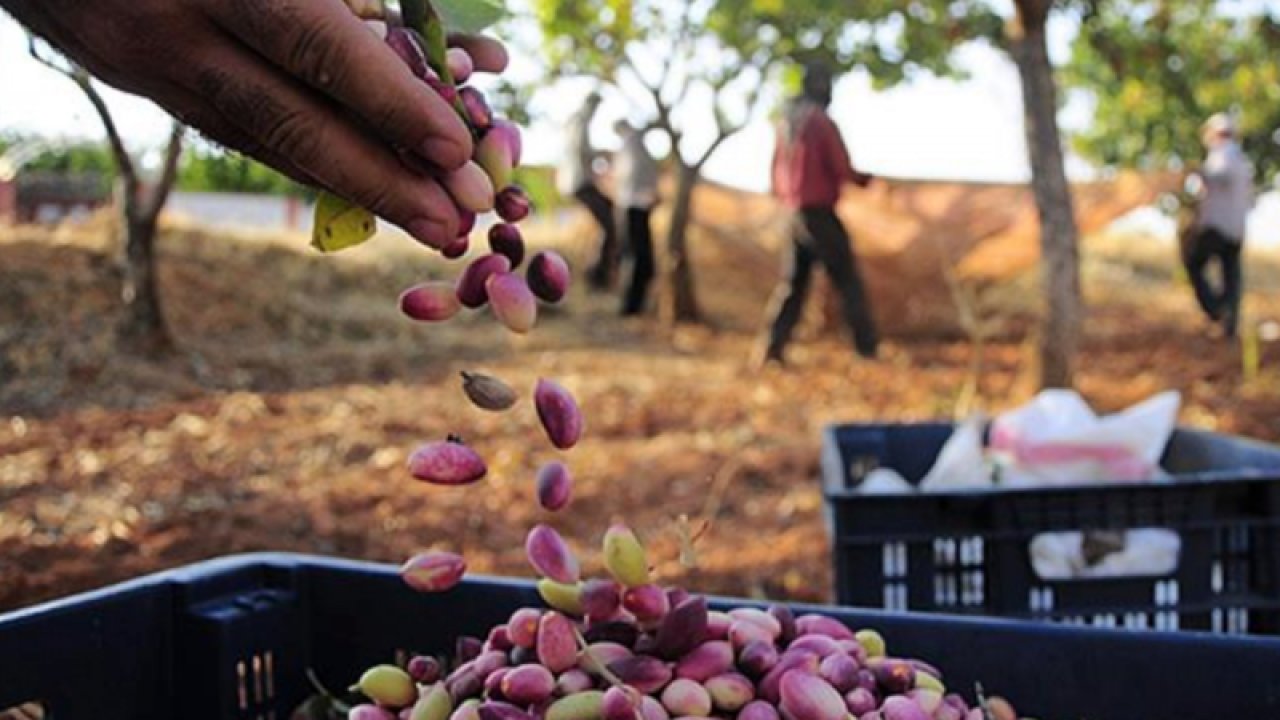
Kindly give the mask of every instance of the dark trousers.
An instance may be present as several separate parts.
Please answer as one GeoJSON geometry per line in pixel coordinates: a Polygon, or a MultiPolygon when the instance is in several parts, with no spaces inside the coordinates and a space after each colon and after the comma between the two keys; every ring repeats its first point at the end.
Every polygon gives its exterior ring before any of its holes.
{"type": "Polygon", "coordinates": [[[1184,251],[1184,260],[1198,303],[1209,318],[1220,323],[1228,335],[1235,335],[1242,293],[1242,276],[1240,255],[1243,244],[1211,227],[1193,231],[1190,241],[1184,251]],[[1221,289],[1216,289],[1211,286],[1206,275],[1208,264],[1214,260],[1218,261],[1221,272],[1221,289]]]}
{"type": "Polygon", "coordinates": [[[782,282],[776,290],[769,309],[771,324],[767,355],[779,360],[800,318],[809,287],[815,261],[821,262],[835,290],[840,293],[843,315],[852,335],[857,352],[864,357],[875,357],[878,342],[877,335],[864,294],[849,236],[832,208],[797,210],[791,221],[791,241],[784,261],[782,282]]]}
{"type": "Polygon", "coordinates": [[[650,220],[651,208],[628,207],[622,217],[623,241],[625,253],[631,260],[630,277],[624,296],[622,314],[627,315],[635,315],[644,312],[648,289],[655,275],[655,262],[650,220]]]}
{"type": "Polygon", "coordinates": [[[613,202],[593,184],[589,183],[576,190],[573,196],[586,207],[600,228],[601,238],[598,256],[588,271],[588,281],[591,286],[598,289],[606,289],[612,285],[616,276],[619,259],[619,247],[613,202]]]}

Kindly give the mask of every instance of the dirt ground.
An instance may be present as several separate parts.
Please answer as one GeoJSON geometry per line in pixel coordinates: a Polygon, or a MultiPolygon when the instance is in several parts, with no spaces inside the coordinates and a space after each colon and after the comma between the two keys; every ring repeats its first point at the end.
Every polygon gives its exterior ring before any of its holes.
{"type": "MultiPolygon", "coordinates": [[[[709,326],[666,331],[652,318],[618,321],[615,300],[578,290],[527,338],[508,337],[482,312],[444,326],[415,326],[399,317],[393,304],[400,289],[421,278],[455,272],[395,237],[384,237],[346,257],[321,259],[305,251],[303,239],[212,235],[174,226],[161,238],[161,287],[180,352],[166,359],[136,358],[115,345],[111,330],[117,320],[113,270],[102,227],[72,231],[0,230],[0,609],[12,608],[208,557],[257,550],[290,550],[396,562],[433,545],[463,552],[474,572],[527,575],[522,536],[531,523],[549,520],[533,501],[533,474],[541,463],[563,454],[577,480],[574,505],[551,520],[580,550],[589,568],[607,519],[626,518],[648,542],[662,578],[721,593],[820,600],[830,596],[829,560],[817,477],[820,432],[830,422],[951,418],[965,399],[972,349],[954,323],[906,323],[892,302],[876,308],[887,338],[882,360],[859,362],[839,336],[824,332],[817,302],[785,370],[749,371],[746,360],[774,274],[771,254],[732,233],[701,232],[694,238],[709,326]],[[416,484],[402,467],[415,444],[457,432],[488,458],[490,478],[470,488],[445,489],[416,484]],[[567,454],[553,451],[542,435],[527,394],[538,377],[554,377],[576,393],[588,420],[584,442],[567,454]],[[457,379],[463,368],[499,374],[526,396],[509,414],[486,414],[466,404],[457,379]],[[686,572],[675,562],[678,515],[713,521],[700,544],[700,566],[686,572]]],[[[1256,374],[1245,377],[1240,347],[1211,336],[1162,247],[1130,237],[1092,240],[1086,249],[1086,286],[1091,305],[1079,387],[1099,409],[1118,409],[1168,387],[1184,393],[1183,423],[1280,441],[1280,342],[1260,342],[1256,374]]],[[[1021,276],[972,288],[992,336],[984,352],[978,398],[991,411],[1019,404],[1035,391],[1029,348],[1035,278],[1021,276]]],[[[1280,271],[1274,258],[1251,263],[1250,322],[1280,321],[1280,271]]],[[[577,228],[543,232],[580,264],[577,228]]],[[[946,292],[923,293],[933,311],[911,316],[955,319],[946,292]]]]}

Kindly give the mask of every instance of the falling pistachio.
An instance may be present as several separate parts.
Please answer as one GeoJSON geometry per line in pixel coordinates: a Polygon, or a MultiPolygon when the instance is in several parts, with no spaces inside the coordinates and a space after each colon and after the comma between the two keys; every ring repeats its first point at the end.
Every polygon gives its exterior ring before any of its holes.
{"type": "Polygon", "coordinates": [[[476,372],[462,371],[463,389],[466,394],[473,404],[482,409],[495,412],[507,410],[515,404],[518,396],[507,384],[495,377],[476,372]]]}

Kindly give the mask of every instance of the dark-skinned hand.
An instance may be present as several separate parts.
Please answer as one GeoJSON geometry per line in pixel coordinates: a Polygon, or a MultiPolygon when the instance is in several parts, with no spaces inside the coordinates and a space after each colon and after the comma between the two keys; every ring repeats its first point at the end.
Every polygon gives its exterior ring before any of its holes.
{"type": "MultiPolygon", "coordinates": [[[[251,156],[301,182],[331,191],[398,225],[425,243],[439,248],[456,237],[459,213],[438,179],[469,160],[473,144],[466,126],[449,105],[417,77],[342,0],[98,0],[0,0],[0,4],[29,28],[108,84],[151,99],[177,118],[220,143],[251,156]],[[415,154],[432,172],[413,172],[399,159],[398,149],[415,154]]],[[[456,36],[449,42],[470,52],[477,70],[500,73],[508,63],[504,46],[486,37],[456,36]]]]}

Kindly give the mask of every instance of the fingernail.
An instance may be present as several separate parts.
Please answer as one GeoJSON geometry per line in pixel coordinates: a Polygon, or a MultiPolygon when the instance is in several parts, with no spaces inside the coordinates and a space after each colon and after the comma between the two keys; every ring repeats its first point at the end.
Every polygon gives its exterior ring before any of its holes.
{"type": "Polygon", "coordinates": [[[435,249],[441,249],[453,239],[446,224],[437,220],[429,218],[421,218],[410,221],[405,227],[406,231],[418,241],[435,249]]]}
{"type": "Polygon", "coordinates": [[[460,167],[469,159],[470,149],[462,147],[459,143],[439,137],[431,137],[426,140],[421,147],[421,152],[424,158],[435,166],[447,170],[454,170],[460,167]]]}

